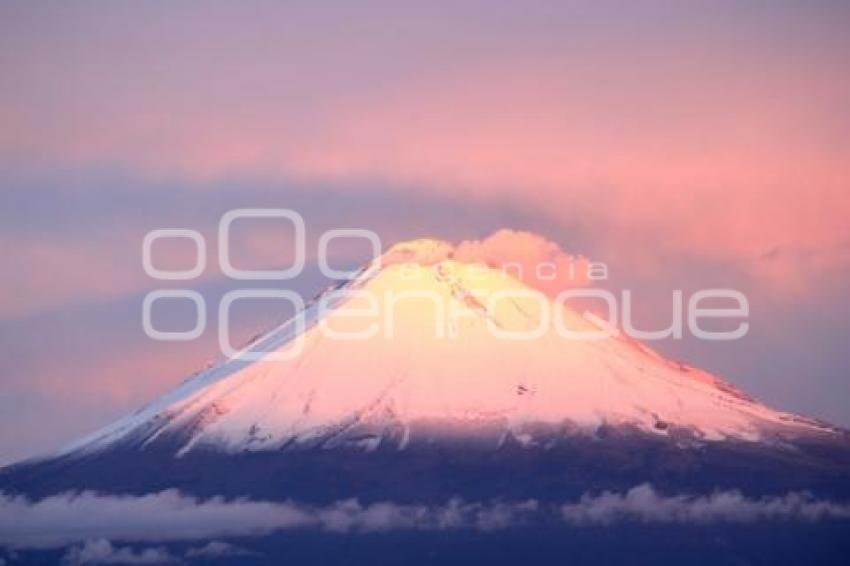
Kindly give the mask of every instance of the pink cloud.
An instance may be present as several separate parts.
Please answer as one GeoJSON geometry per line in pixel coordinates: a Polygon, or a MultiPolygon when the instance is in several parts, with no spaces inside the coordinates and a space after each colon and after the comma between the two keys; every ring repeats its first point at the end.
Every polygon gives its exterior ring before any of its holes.
{"type": "Polygon", "coordinates": [[[400,263],[417,263],[424,266],[431,266],[447,260],[454,260],[465,263],[479,263],[500,271],[506,277],[513,277],[538,290],[553,296],[565,289],[584,286],[590,282],[589,260],[581,256],[572,256],[563,251],[558,244],[540,235],[525,231],[501,229],[481,240],[465,240],[455,245],[444,240],[426,239],[400,243],[389,248],[381,258],[382,266],[400,263]]]}
{"type": "Polygon", "coordinates": [[[518,277],[527,284],[547,294],[554,295],[565,289],[584,286],[589,283],[588,272],[588,260],[583,257],[570,255],[563,251],[558,244],[547,239],[540,235],[528,232],[503,229],[482,240],[464,241],[458,244],[454,252],[454,258],[460,261],[479,261],[493,268],[502,269],[505,274],[518,277]]]}
{"type": "MultiPolygon", "coordinates": [[[[156,285],[156,281],[145,274],[142,265],[141,233],[132,230],[122,231],[110,227],[108,238],[41,238],[10,237],[0,238],[0,246],[4,251],[3,281],[0,285],[0,316],[7,317],[29,315],[76,303],[119,299],[133,293],[141,293],[156,285]]],[[[195,264],[197,256],[194,246],[185,239],[172,239],[154,244],[152,255],[154,267],[163,270],[179,270],[191,268],[195,264]]],[[[200,276],[205,280],[217,272],[217,256],[208,259],[209,268],[200,276]]]]}
{"type": "MultiPolygon", "coordinates": [[[[122,245],[120,235],[115,235],[113,239],[106,241],[88,242],[67,240],[59,241],[5,237],[0,243],[4,251],[3,281],[0,285],[0,316],[17,316],[45,311],[68,303],[121,297],[129,291],[143,289],[146,283],[141,275],[141,251],[138,256],[129,257],[122,245]]],[[[132,249],[140,249],[140,245],[133,242],[132,249]]],[[[129,245],[132,241],[124,240],[124,245],[129,245]]]]}

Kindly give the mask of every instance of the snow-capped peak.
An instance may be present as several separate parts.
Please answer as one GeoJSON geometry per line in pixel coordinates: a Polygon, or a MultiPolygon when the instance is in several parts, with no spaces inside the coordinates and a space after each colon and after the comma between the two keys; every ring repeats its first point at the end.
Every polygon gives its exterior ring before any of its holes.
{"type": "Polygon", "coordinates": [[[307,308],[302,332],[290,321],[256,341],[249,350],[270,353],[259,361],[228,360],[202,373],[140,411],[69,447],[67,451],[95,450],[129,438],[144,445],[173,434],[183,439],[179,454],[203,446],[229,451],[266,450],[307,443],[349,442],[372,448],[391,438],[402,449],[423,427],[436,425],[460,435],[485,422],[524,444],[536,444],[540,428],[590,435],[603,426],[626,426],[654,435],[675,435],[682,431],[705,441],[728,439],[747,441],[829,431],[816,423],[760,405],[714,375],[667,360],[640,344],[622,337],[570,340],[543,323],[545,318],[557,318],[564,327],[578,331],[600,330],[593,322],[503,272],[483,264],[453,260],[451,243],[425,239],[393,245],[382,258],[380,269],[367,269],[345,287],[327,292],[307,308]],[[284,360],[274,357],[299,342],[300,354],[284,360]],[[505,336],[522,331],[536,336],[518,341],[505,336]]]}

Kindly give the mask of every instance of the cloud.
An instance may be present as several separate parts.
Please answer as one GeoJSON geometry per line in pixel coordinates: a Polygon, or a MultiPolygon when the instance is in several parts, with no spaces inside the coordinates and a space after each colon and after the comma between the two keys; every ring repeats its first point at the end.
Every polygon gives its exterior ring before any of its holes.
{"type": "Polygon", "coordinates": [[[69,559],[94,561],[123,560],[128,563],[167,557],[162,549],[137,550],[114,547],[108,540],[159,542],[213,539],[210,543],[189,550],[194,556],[242,552],[214,539],[227,536],[263,536],[278,530],[311,528],[340,533],[382,532],[392,530],[440,530],[467,529],[490,531],[532,524],[559,516],[566,525],[608,525],[621,521],[668,522],[684,523],[749,522],[768,520],[810,521],[850,519],[850,504],[817,500],[800,493],[757,499],[748,498],[736,491],[718,492],[710,496],[661,495],[648,485],[641,485],[621,494],[584,495],[577,501],[557,506],[545,505],[533,500],[514,502],[465,502],[458,497],[440,505],[401,504],[390,502],[363,504],[355,500],[340,501],[324,506],[313,506],[289,502],[265,502],[240,499],[227,501],[218,497],[202,501],[171,490],[138,497],[100,495],[90,492],[57,495],[35,502],[19,497],[0,495],[0,546],[11,548],[47,548],[83,544],[69,552],[69,559]]]}
{"type": "Polygon", "coordinates": [[[425,239],[401,243],[391,247],[382,258],[382,266],[400,263],[416,263],[427,266],[451,259],[467,263],[479,263],[501,271],[507,276],[514,277],[534,288],[552,296],[565,289],[584,286],[589,283],[589,262],[585,257],[569,255],[558,244],[538,234],[510,229],[501,229],[480,240],[464,240],[456,245],[440,240],[425,239]]]}
{"type": "MultiPolygon", "coordinates": [[[[70,566],[104,564],[180,564],[184,562],[181,558],[162,547],[142,548],[137,550],[130,546],[117,547],[107,539],[99,538],[86,541],[79,545],[73,546],[62,556],[62,563],[70,566]]],[[[258,556],[258,553],[243,548],[229,543],[213,540],[201,546],[187,548],[184,558],[190,562],[197,559],[210,560],[239,557],[258,556]]]]}
{"type": "Polygon", "coordinates": [[[141,276],[140,258],[127,253],[128,249],[139,249],[135,239],[127,238],[125,234],[111,234],[109,241],[74,241],[69,239],[48,241],[38,238],[0,237],[0,246],[4,251],[2,270],[4,280],[2,284],[3,292],[0,296],[0,317],[12,317],[41,312],[76,301],[117,299],[133,292],[139,292],[150,286],[150,282],[141,276]]]}
{"type": "Polygon", "coordinates": [[[479,261],[493,268],[504,269],[506,273],[519,275],[525,283],[547,294],[554,295],[567,288],[580,287],[588,284],[588,260],[581,256],[573,256],[562,250],[558,244],[540,235],[525,231],[502,229],[482,240],[466,240],[457,245],[453,256],[460,261],[479,261]]]}
{"type": "Polygon", "coordinates": [[[583,525],[605,525],[621,521],[634,521],[654,523],[677,523],[700,524],[720,522],[750,523],[763,520],[795,520],[814,521],[826,519],[850,519],[850,504],[815,500],[804,493],[790,493],[780,497],[766,497],[759,499],[751,499],[736,491],[722,491],[706,496],[689,496],[685,495],[665,496],[659,493],[650,485],[644,484],[633,488],[624,494],[606,492],[595,496],[586,494],[578,502],[562,505],[561,512],[563,519],[570,524],[583,525]]]}
{"type": "Polygon", "coordinates": [[[213,540],[202,546],[189,548],[184,555],[188,558],[213,558],[243,556],[251,556],[257,554],[252,551],[240,547],[229,543],[213,540]]]}
{"type": "Polygon", "coordinates": [[[151,548],[135,551],[130,547],[115,547],[106,539],[87,540],[83,545],[73,547],[67,551],[63,558],[63,563],[71,566],[95,564],[175,564],[180,562],[177,558],[169,553],[165,548],[151,548]]]}
{"type": "Polygon", "coordinates": [[[227,502],[220,498],[200,501],[182,495],[173,489],[140,497],[122,496],[104,496],[89,492],[53,496],[34,503],[19,497],[3,497],[0,501],[0,544],[25,547],[51,547],[94,538],[161,541],[202,539],[229,534],[251,535],[264,534],[276,529],[302,527],[317,523],[315,516],[299,506],[285,503],[253,502],[241,500],[227,502]]]}
{"type": "Polygon", "coordinates": [[[56,495],[34,503],[20,497],[0,496],[0,544],[15,547],[54,547],[95,538],[158,541],[193,540],[227,535],[236,536],[263,535],[276,530],[298,528],[318,528],[336,532],[362,532],[398,529],[499,528],[519,521],[521,515],[536,511],[534,502],[519,504],[474,504],[455,499],[442,506],[407,505],[384,502],[364,505],[355,500],[340,501],[324,507],[314,507],[288,502],[279,503],[242,500],[226,501],[218,497],[203,501],[182,495],[174,489],[140,497],[99,495],[91,492],[56,495]]]}

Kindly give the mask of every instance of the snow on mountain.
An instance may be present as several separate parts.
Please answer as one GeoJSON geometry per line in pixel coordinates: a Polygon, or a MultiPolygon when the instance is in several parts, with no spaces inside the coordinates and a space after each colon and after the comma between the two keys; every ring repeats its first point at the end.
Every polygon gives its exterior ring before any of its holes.
{"type": "Polygon", "coordinates": [[[453,245],[432,239],[399,244],[345,285],[329,289],[305,308],[303,328],[293,319],[256,340],[244,352],[260,355],[259,361],[229,359],[189,379],[173,391],[139,411],[64,449],[64,454],[94,452],[130,438],[145,445],[172,434],[182,438],[178,456],[201,446],[229,452],[259,451],[331,441],[372,449],[387,441],[402,449],[422,430],[436,426],[455,435],[471,434],[480,425],[494,426],[523,445],[536,445],[546,440],[537,433],[542,427],[572,434],[591,434],[602,426],[627,426],[654,436],[673,436],[681,430],[700,440],[772,441],[808,434],[831,434],[831,429],[813,421],[767,408],[711,374],[667,360],[629,337],[571,340],[555,331],[554,318],[573,331],[600,331],[599,326],[500,270],[480,263],[455,261],[453,245]],[[511,340],[497,334],[544,328],[535,339],[511,340]],[[301,354],[282,359],[276,358],[302,346],[301,354]]]}

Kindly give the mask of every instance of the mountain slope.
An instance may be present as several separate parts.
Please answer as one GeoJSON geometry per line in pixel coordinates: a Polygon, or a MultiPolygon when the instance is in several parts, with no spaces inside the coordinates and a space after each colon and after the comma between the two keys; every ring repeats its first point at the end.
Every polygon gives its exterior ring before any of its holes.
{"type": "Polygon", "coordinates": [[[388,253],[389,260],[408,249],[410,257],[367,272],[343,289],[333,289],[322,299],[330,306],[322,312],[322,300],[315,301],[304,314],[309,328],[298,335],[293,320],[256,341],[249,352],[272,351],[255,363],[228,361],[201,374],[161,400],[70,449],[92,450],[132,435],[145,435],[145,442],[153,442],[158,435],[191,428],[190,438],[178,455],[203,444],[229,451],[276,449],[288,443],[314,442],[356,425],[370,425],[377,434],[365,446],[381,441],[381,429],[401,427],[408,441],[411,424],[445,419],[457,427],[498,419],[516,439],[533,441],[523,429],[531,424],[574,425],[578,431],[593,431],[604,425],[631,425],[647,433],[665,435],[681,428],[704,440],[734,439],[755,441],[781,437],[832,432],[820,423],[772,410],[748,398],[724,381],[699,370],[668,361],[628,338],[574,339],[557,333],[554,320],[563,320],[565,329],[599,333],[599,327],[500,271],[447,259],[434,263],[427,251],[441,245],[430,240],[398,245],[388,253]],[[531,340],[499,335],[538,328],[546,331],[531,340]],[[285,360],[270,359],[293,350],[301,339],[301,353],[285,360]],[[358,339],[338,337],[343,332],[358,339]],[[374,306],[371,316],[362,315],[374,306]]]}
{"type": "Polygon", "coordinates": [[[602,327],[497,269],[454,260],[452,246],[440,241],[422,240],[397,245],[348,283],[328,290],[303,311],[303,327],[294,319],[259,338],[243,351],[259,360],[231,359],[200,373],[164,397],[48,458],[7,470],[5,483],[11,488],[42,493],[80,487],[135,491],[179,485],[208,494],[262,494],[273,497],[322,492],[361,496],[381,484],[396,490],[427,473],[437,496],[478,483],[491,497],[516,492],[516,473],[522,470],[541,483],[543,492],[626,485],[655,478],[706,488],[749,481],[754,489],[774,475],[777,487],[810,487],[848,478],[847,434],[822,423],[763,406],[714,375],[667,360],[629,338],[570,339],[557,330],[556,322],[571,332],[599,332],[602,327]],[[122,481],[96,479],[98,469],[123,470],[122,481]],[[327,472],[342,467],[353,477],[346,481],[328,479],[327,472]],[[539,330],[532,339],[511,339],[506,335],[539,330]],[[542,466],[558,476],[552,480],[534,470],[542,466]],[[341,465],[333,451],[345,450],[347,463],[341,465]]]}

